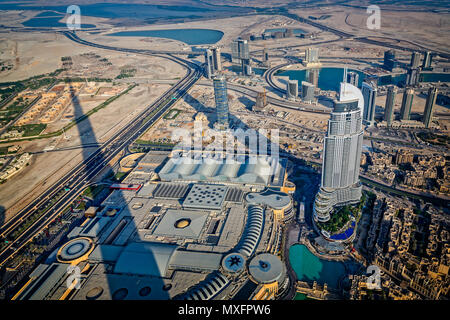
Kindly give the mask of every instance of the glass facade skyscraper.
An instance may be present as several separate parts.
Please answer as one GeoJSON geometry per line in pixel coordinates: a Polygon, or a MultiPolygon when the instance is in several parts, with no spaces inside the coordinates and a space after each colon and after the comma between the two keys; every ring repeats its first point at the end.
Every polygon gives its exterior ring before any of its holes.
{"type": "Polygon", "coordinates": [[[357,87],[358,87],[359,83],[359,77],[358,73],[354,72],[348,72],[347,75],[347,82],[357,87]]]}
{"type": "Polygon", "coordinates": [[[361,111],[364,107],[364,100],[361,91],[356,87],[350,84],[345,83],[341,83],[341,90],[339,100],[334,100],[334,108],[328,123],[328,130],[324,142],[321,187],[316,197],[314,204],[314,220],[320,222],[325,222],[330,219],[330,215],[334,206],[348,204],[357,202],[361,199],[362,189],[359,180],[359,170],[362,150],[363,136],[361,111]]]}
{"type": "Polygon", "coordinates": [[[305,52],[305,61],[308,63],[318,63],[319,61],[319,49],[317,48],[308,48],[305,52]]]}
{"type": "Polygon", "coordinates": [[[297,99],[299,90],[298,89],[298,81],[296,80],[289,80],[287,83],[287,98],[290,100],[295,100],[297,99]]]}
{"type": "Polygon", "coordinates": [[[403,95],[401,108],[400,115],[400,119],[403,120],[410,120],[410,116],[412,105],[414,94],[414,89],[410,88],[407,88],[404,93],[403,95]]]}
{"type": "Polygon", "coordinates": [[[227,89],[227,85],[225,77],[221,76],[213,79],[214,90],[216,107],[217,113],[217,125],[222,129],[227,129],[229,124],[229,111],[228,102],[227,89]]]}
{"type": "Polygon", "coordinates": [[[206,67],[205,65],[206,71],[206,76],[209,80],[210,79],[216,74],[221,71],[222,71],[221,58],[220,48],[216,47],[214,47],[205,50],[205,59],[206,67]]]}
{"type": "Polygon", "coordinates": [[[211,50],[209,49],[208,48],[205,52],[206,73],[206,77],[210,80],[214,73],[214,65],[213,54],[211,50]]]}
{"type": "Polygon", "coordinates": [[[388,127],[390,127],[391,126],[394,119],[394,112],[395,100],[397,92],[397,88],[394,86],[389,86],[388,89],[386,100],[385,109],[384,120],[385,120],[388,127]]]}
{"type": "Polygon", "coordinates": [[[233,40],[231,45],[232,53],[232,62],[239,63],[243,60],[248,60],[250,59],[249,50],[249,45],[247,40],[241,39],[236,39],[238,40],[233,40]]]}
{"type": "Polygon", "coordinates": [[[314,85],[308,82],[304,81],[302,81],[302,98],[304,102],[312,103],[315,99],[315,94],[314,96],[315,89],[314,85]]]}
{"type": "Polygon", "coordinates": [[[427,51],[426,53],[425,51],[422,67],[424,69],[430,69],[431,67],[432,60],[432,56],[431,52],[427,51]]]}
{"type": "Polygon", "coordinates": [[[432,122],[433,115],[434,109],[435,104],[438,92],[437,88],[433,87],[428,90],[428,95],[424,111],[423,123],[424,123],[426,128],[429,128],[432,122]]]}
{"type": "Polygon", "coordinates": [[[373,81],[364,81],[362,85],[362,94],[364,98],[364,105],[363,120],[364,124],[369,126],[373,126],[375,122],[376,101],[377,93],[377,84],[373,81]]]}
{"type": "Polygon", "coordinates": [[[413,68],[418,68],[420,64],[421,54],[418,52],[413,52],[411,56],[410,67],[413,68]]]}

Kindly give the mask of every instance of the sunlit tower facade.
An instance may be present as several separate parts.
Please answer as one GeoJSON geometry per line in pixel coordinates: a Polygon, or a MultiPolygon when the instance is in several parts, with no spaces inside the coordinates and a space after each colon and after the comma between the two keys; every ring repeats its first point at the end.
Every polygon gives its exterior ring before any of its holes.
{"type": "Polygon", "coordinates": [[[348,72],[347,75],[347,83],[349,83],[357,87],[358,87],[359,81],[359,77],[358,73],[354,72],[348,72]]]}
{"type": "Polygon", "coordinates": [[[400,119],[403,120],[410,120],[410,116],[414,94],[414,89],[410,88],[407,88],[404,93],[403,95],[401,108],[400,113],[400,119]]]}
{"type": "Polygon", "coordinates": [[[289,100],[293,100],[295,101],[297,99],[299,91],[298,86],[298,81],[296,80],[289,80],[286,85],[287,93],[287,97],[289,100]]]}
{"type": "Polygon", "coordinates": [[[426,51],[428,52],[425,52],[423,61],[422,65],[422,69],[426,70],[430,70],[431,69],[432,59],[432,53],[430,51],[426,51]]]}
{"type": "Polygon", "coordinates": [[[217,115],[217,119],[216,126],[218,129],[225,130],[229,127],[229,109],[228,104],[227,85],[226,80],[224,76],[214,77],[213,82],[214,88],[215,100],[217,115]]]}
{"type": "Polygon", "coordinates": [[[411,56],[410,67],[414,69],[419,67],[420,63],[421,55],[419,52],[413,52],[411,56]]]}
{"type": "Polygon", "coordinates": [[[211,79],[214,74],[214,60],[212,51],[209,49],[208,48],[205,52],[205,69],[206,77],[209,79],[211,79]]]}
{"type": "Polygon", "coordinates": [[[397,88],[394,86],[389,86],[388,89],[385,106],[385,110],[384,119],[386,122],[387,127],[391,126],[394,119],[394,114],[395,100],[397,93],[397,88]]]}
{"type": "Polygon", "coordinates": [[[361,115],[364,108],[364,99],[360,90],[356,87],[350,84],[343,82],[341,85],[339,100],[334,100],[334,108],[328,123],[328,129],[325,137],[324,144],[321,184],[320,190],[316,196],[314,204],[314,220],[317,222],[325,222],[329,221],[334,207],[337,206],[359,202],[362,194],[362,188],[359,179],[359,171],[362,149],[363,138],[362,119],[361,115]]]}
{"type": "Polygon", "coordinates": [[[221,49],[217,47],[214,47],[211,49],[213,57],[214,70],[215,72],[219,72],[222,71],[221,54],[221,49]]]}
{"type": "Polygon", "coordinates": [[[373,126],[375,122],[376,101],[377,95],[377,85],[375,81],[363,81],[361,90],[364,100],[363,123],[368,126],[373,126]]]}
{"type": "Polygon", "coordinates": [[[432,123],[434,108],[436,100],[438,93],[438,89],[435,87],[428,89],[428,95],[425,106],[423,119],[423,123],[424,123],[426,128],[429,128],[432,123]]]}

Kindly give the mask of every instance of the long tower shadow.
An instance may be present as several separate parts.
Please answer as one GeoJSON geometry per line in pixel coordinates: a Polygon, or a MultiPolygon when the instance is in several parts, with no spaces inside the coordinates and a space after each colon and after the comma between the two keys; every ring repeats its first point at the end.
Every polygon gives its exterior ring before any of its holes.
{"type": "MultiPolygon", "coordinates": [[[[67,202],[58,209],[63,213],[73,203],[79,203],[79,198],[88,187],[105,183],[109,186],[108,195],[99,208],[92,216],[86,217],[80,226],[71,229],[66,239],[61,240],[63,244],[50,255],[44,265],[40,265],[42,272],[35,281],[30,282],[18,292],[14,299],[27,300],[57,299],[62,300],[87,300],[162,299],[169,299],[168,293],[164,289],[164,280],[157,275],[161,274],[157,258],[151,245],[142,245],[143,240],[136,236],[137,227],[128,204],[135,195],[128,194],[119,185],[111,186],[115,182],[110,179],[114,174],[113,166],[119,151],[125,151],[130,138],[136,135],[122,129],[107,140],[106,146],[94,150],[90,147],[84,147],[81,153],[83,158],[81,168],[65,186],[68,195],[67,202]],[[57,291],[42,293],[41,289],[47,281],[53,281],[56,276],[60,285],[52,284],[57,291]],[[127,272],[138,264],[141,270],[150,272],[137,273],[127,272]],[[118,260],[123,261],[120,270],[116,269],[118,260]],[[116,259],[111,259],[111,252],[115,252],[116,259]],[[121,244],[115,242],[121,236],[121,244]],[[128,236],[122,237],[125,230],[128,236]],[[142,250],[135,252],[136,247],[142,250]],[[121,255],[126,251],[125,257],[121,255]],[[127,250],[131,246],[132,250],[127,250]]],[[[94,128],[89,117],[83,112],[81,103],[72,85],[69,84],[78,135],[82,146],[98,143],[94,128]]],[[[130,124],[133,133],[138,126],[130,124]]],[[[137,119],[137,124],[141,124],[141,119],[137,119]]]]}
{"type": "MultiPolygon", "coordinates": [[[[110,230],[109,226],[113,224],[117,225],[106,238],[102,233],[92,239],[101,257],[107,257],[112,247],[117,247],[113,244],[123,230],[128,229],[130,236],[124,246],[123,251],[132,242],[141,240],[133,238],[137,230],[133,217],[128,215],[131,211],[126,209],[131,199],[124,194],[127,192],[120,189],[113,189],[106,199],[114,199],[111,206],[107,205],[102,209],[98,210],[96,217],[92,218],[85,225],[84,230],[96,228],[98,223],[98,225],[102,224],[101,220],[107,220],[107,226],[98,232],[102,232],[110,230]],[[114,216],[110,216],[111,210],[118,211],[114,216]]],[[[152,299],[151,291],[157,288],[139,287],[141,283],[145,283],[145,276],[126,275],[114,272],[115,266],[105,259],[93,267],[89,267],[87,273],[95,268],[94,272],[100,273],[104,271],[104,276],[99,276],[104,282],[103,294],[101,299],[109,299],[118,300],[129,299],[128,296],[136,296],[137,293],[130,292],[131,288],[139,290],[139,297],[152,299]]],[[[98,143],[90,118],[87,118],[77,124],[80,141],[82,146],[87,144],[98,143]]],[[[115,172],[110,162],[105,164],[99,172],[104,181],[113,183],[113,179],[115,172]]],[[[158,264],[152,250],[146,252],[146,258],[147,268],[158,270],[158,264]]],[[[78,119],[84,115],[80,102],[77,95],[73,95],[73,103],[75,118],[78,119]]],[[[92,148],[82,148],[83,160],[85,163],[89,159],[92,153],[92,148]]],[[[153,277],[151,279],[152,286],[163,288],[164,284],[161,278],[153,277]]],[[[99,176],[92,175],[86,180],[85,185],[95,184],[99,182],[99,176]]],[[[76,293],[79,289],[74,288],[71,298],[76,299],[93,299],[89,296],[82,296],[76,293]]],[[[101,164],[110,159],[106,159],[102,151],[93,165],[101,164]]],[[[163,296],[159,295],[159,299],[168,299],[169,295],[163,296]]],[[[84,288],[83,292],[90,292],[89,288],[84,288]]],[[[137,263],[130,258],[129,264],[137,263]]],[[[86,165],[86,171],[90,167],[86,165]]],[[[128,152],[125,148],[123,152],[128,152]]],[[[82,277],[87,275],[82,273],[82,277]]],[[[83,282],[80,287],[83,288],[83,282]]]]}
{"type": "MultiPolygon", "coordinates": [[[[65,299],[82,300],[89,299],[169,299],[170,288],[167,283],[170,277],[162,274],[161,267],[161,251],[167,250],[168,244],[161,244],[157,245],[139,237],[138,226],[133,215],[134,206],[137,202],[132,200],[136,195],[135,193],[117,188],[111,191],[93,217],[89,218],[75,231],[71,231],[66,242],[58,250],[57,260],[63,268],[67,265],[68,274],[71,267],[79,267],[80,276],[77,282],[80,286],[68,290],[61,296],[65,299]],[[92,247],[91,253],[84,259],[69,259],[73,248],[87,246],[92,247]],[[67,259],[63,257],[62,252],[66,254],[67,259]],[[133,272],[139,269],[143,273],[133,272]]],[[[103,149],[93,149],[89,147],[82,148],[83,164],[83,169],[74,180],[73,188],[77,189],[77,194],[81,194],[85,187],[98,183],[100,179],[99,174],[103,177],[110,177],[114,175],[114,165],[111,160],[116,153],[111,153],[111,148],[124,148],[127,144],[120,144],[122,138],[119,136],[115,141],[109,141],[103,149]]],[[[87,146],[98,143],[96,135],[90,118],[86,118],[77,94],[72,94],[72,101],[75,115],[76,123],[81,146],[87,146]]],[[[194,104],[198,110],[215,112],[215,107],[208,108],[186,92],[185,101],[194,104]]],[[[230,114],[230,118],[234,128],[249,129],[247,125],[234,115],[230,114]]],[[[271,143],[270,139],[266,137],[268,149],[271,143]]],[[[146,217],[152,215],[151,211],[144,213],[146,217]]],[[[143,202],[147,200],[139,199],[143,202]]]]}

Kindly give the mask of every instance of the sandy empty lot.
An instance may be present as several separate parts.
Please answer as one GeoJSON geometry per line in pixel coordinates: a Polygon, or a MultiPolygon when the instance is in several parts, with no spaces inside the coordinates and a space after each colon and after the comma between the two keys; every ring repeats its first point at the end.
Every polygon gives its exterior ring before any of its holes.
{"type": "MultiPolygon", "coordinates": [[[[18,144],[24,152],[34,152],[41,151],[49,145],[53,145],[56,149],[94,142],[103,142],[115,132],[125,127],[137,114],[168,89],[169,85],[141,85],[130,91],[127,95],[123,96],[78,125],[68,130],[66,134],[71,139],[65,140],[62,136],[50,139],[36,140],[32,142],[22,142],[18,144]]],[[[5,183],[0,186],[0,205],[7,209],[6,218],[10,217],[23,205],[26,200],[31,200],[65,173],[92,153],[95,148],[87,148],[68,151],[50,152],[33,155],[32,163],[5,183]]]]}
{"type": "Polygon", "coordinates": [[[450,14],[446,13],[433,13],[426,10],[420,11],[390,11],[384,8],[380,12],[380,29],[371,30],[367,28],[367,20],[370,15],[365,9],[361,9],[348,7],[332,6],[334,7],[322,7],[315,9],[310,9],[294,10],[295,13],[302,17],[328,15],[332,16],[319,23],[360,36],[374,36],[387,38],[386,40],[394,38],[406,40],[412,42],[411,47],[414,47],[414,43],[437,50],[449,52],[448,45],[448,40],[450,36],[450,14]]]}

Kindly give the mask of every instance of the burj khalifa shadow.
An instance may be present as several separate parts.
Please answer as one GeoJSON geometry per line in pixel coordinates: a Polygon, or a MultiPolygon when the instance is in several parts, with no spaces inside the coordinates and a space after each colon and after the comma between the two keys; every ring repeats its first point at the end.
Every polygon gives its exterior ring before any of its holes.
{"type": "MultiPolygon", "coordinates": [[[[107,220],[107,226],[122,218],[119,228],[114,228],[107,237],[103,237],[99,234],[91,240],[101,258],[94,263],[89,260],[80,264],[81,273],[80,286],[75,286],[65,299],[82,300],[88,299],[115,300],[133,299],[136,295],[141,299],[169,299],[168,295],[161,294],[164,284],[161,278],[124,274],[114,271],[114,266],[108,259],[115,240],[124,228],[136,230],[134,218],[126,216],[127,200],[123,190],[115,189],[107,196],[114,199],[114,208],[117,212],[114,216],[110,216],[111,208],[104,208],[100,207],[95,217],[91,218],[84,225],[84,230],[97,228],[96,224],[103,219],[107,220]],[[90,283],[85,281],[91,273],[96,273],[101,283],[95,282],[95,286],[91,288],[90,283]],[[92,294],[92,290],[97,290],[101,287],[101,294],[92,294]],[[159,292],[158,296],[152,295],[152,291],[159,292]],[[126,225],[121,222],[126,220],[126,225]],[[152,283],[152,288],[147,284],[152,283]]],[[[76,123],[82,146],[91,145],[98,142],[90,119],[85,117],[78,96],[72,93],[75,119],[84,119],[76,123]]],[[[108,183],[115,172],[109,163],[102,168],[93,172],[99,172],[89,175],[84,185],[93,185],[99,182],[99,173],[108,183]]],[[[96,161],[90,161],[95,150],[91,148],[83,148],[82,153],[86,171],[93,166],[101,166],[106,159],[102,151],[96,155],[96,161]]],[[[146,254],[146,268],[158,270],[158,265],[152,251],[148,250],[146,254]]],[[[130,240],[136,232],[131,232],[130,240]]],[[[131,265],[137,261],[128,261],[131,265]]],[[[110,228],[103,228],[99,233],[110,228]]],[[[130,244],[126,243],[123,249],[130,244]]],[[[72,86],[70,91],[74,92],[72,86]]]]}

